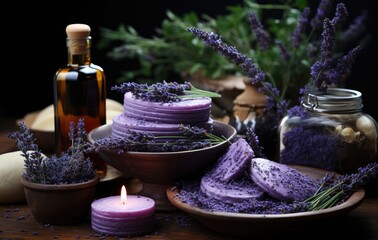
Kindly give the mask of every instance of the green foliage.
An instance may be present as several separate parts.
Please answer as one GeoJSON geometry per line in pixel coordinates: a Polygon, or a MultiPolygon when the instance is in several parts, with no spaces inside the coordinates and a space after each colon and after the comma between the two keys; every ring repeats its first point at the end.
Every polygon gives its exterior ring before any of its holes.
{"type": "MultiPolygon", "coordinates": [[[[289,106],[299,98],[299,89],[309,83],[311,67],[319,57],[321,40],[321,29],[312,29],[307,25],[299,46],[292,47],[292,36],[300,18],[302,10],[309,5],[306,0],[287,0],[282,3],[262,4],[258,3],[254,0],[244,0],[243,4],[225,7],[229,13],[212,17],[205,14],[200,16],[192,11],[179,17],[171,11],[167,10],[167,18],[162,21],[160,28],[156,28],[156,33],[152,38],[143,37],[133,27],[122,24],[115,30],[100,28],[101,36],[98,47],[100,48],[113,47],[108,53],[108,57],[116,61],[124,59],[137,59],[140,66],[135,70],[126,70],[116,82],[134,81],[147,82],[153,82],[165,80],[169,81],[169,74],[173,73],[181,77],[185,81],[190,81],[193,76],[216,80],[227,75],[242,75],[241,67],[228,60],[223,56],[205,45],[202,41],[196,38],[187,31],[188,27],[195,27],[208,32],[213,32],[221,36],[223,42],[235,48],[252,59],[257,67],[266,73],[266,80],[280,91],[280,100],[286,100],[289,106]],[[270,37],[267,50],[259,49],[258,40],[252,31],[248,16],[251,11],[255,14],[270,37]],[[284,58],[278,42],[282,43],[290,56],[289,60],[284,58]]],[[[336,54],[340,54],[346,50],[338,48],[336,54]]],[[[332,8],[329,18],[334,17],[335,12],[332,8]]],[[[315,14],[317,9],[311,9],[311,15],[315,14]]]]}
{"type": "Polygon", "coordinates": [[[187,32],[187,28],[195,26],[207,31],[212,31],[222,36],[223,41],[238,48],[242,52],[251,55],[253,59],[259,59],[258,63],[261,67],[265,66],[278,67],[281,63],[273,61],[279,53],[276,48],[264,56],[255,49],[256,40],[251,31],[247,15],[249,11],[256,11],[260,16],[262,9],[277,9],[284,10],[292,19],[285,21],[271,21],[270,27],[279,37],[283,36],[287,38],[295,26],[299,11],[286,5],[261,5],[251,1],[245,1],[244,5],[227,6],[228,14],[212,17],[205,14],[200,16],[192,11],[180,17],[168,9],[167,18],[162,21],[161,27],[156,29],[156,33],[152,38],[143,37],[133,27],[122,24],[115,30],[100,28],[101,36],[98,47],[104,48],[120,43],[120,45],[116,46],[108,53],[108,57],[118,61],[126,58],[139,60],[140,68],[134,71],[126,71],[117,82],[132,81],[145,78],[155,81],[166,80],[170,72],[176,73],[180,75],[185,74],[191,75],[196,74],[212,79],[216,79],[225,75],[242,73],[240,67],[229,61],[206,46],[200,41],[187,32]]]}

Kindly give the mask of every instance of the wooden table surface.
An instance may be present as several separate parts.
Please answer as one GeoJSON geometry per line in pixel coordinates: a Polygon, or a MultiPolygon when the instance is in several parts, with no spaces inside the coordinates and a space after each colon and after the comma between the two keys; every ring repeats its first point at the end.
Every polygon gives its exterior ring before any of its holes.
{"type": "MultiPolygon", "coordinates": [[[[157,224],[156,231],[144,236],[130,237],[123,238],[112,236],[108,236],[97,233],[91,229],[90,219],[80,224],[63,226],[43,225],[36,221],[31,214],[26,203],[21,203],[17,204],[0,204],[0,239],[92,239],[162,239],[193,240],[202,239],[227,240],[236,239],[235,237],[223,235],[208,229],[194,218],[188,214],[179,210],[170,212],[156,212],[157,224]]],[[[310,226],[295,228],[295,225],[285,233],[279,232],[266,232],[266,236],[257,238],[253,236],[247,239],[267,239],[278,238],[303,239],[310,238],[328,239],[327,236],[338,236],[337,239],[349,239],[353,236],[360,240],[367,239],[378,239],[378,185],[374,185],[366,189],[366,197],[358,207],[345,215],[335,218],[330,219],[325,222],[314,223],[310,226]]],[[[10,131],[16,130],[15,120],[0,118],[0,154],[17,150],[13,140],[9,139],[7,136],[10,131]]],[[[114,195],[119,194],[118,190],[122,184],[133,184],[135,179],[121,177],[113,180],[100,183],[97,190],[99,197],[114,195]]]]}

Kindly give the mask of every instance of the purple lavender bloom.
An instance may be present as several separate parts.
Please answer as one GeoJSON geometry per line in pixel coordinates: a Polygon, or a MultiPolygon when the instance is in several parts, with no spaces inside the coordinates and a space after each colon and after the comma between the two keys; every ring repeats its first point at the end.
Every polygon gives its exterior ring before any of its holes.
{"type": "Polygon", "coordinates": [[[329,59],[332,59],[333,53],[334,55],[335,43],[336,35],[335,28],[331,21],[327,18],[325,18],[323,24],[322,40],[321,47],[321,56],[323,61],[325,62],[329,59]]]}
{"type": "Polygon", "coordinates": [[[181,134],[173,136],[156,136],[153,134],[146,132],[142,132],[130,130],[126,130],[126,135],[122,138],[110,136],[96,140],[92,147],[94,151],[98,152],[102,150],[111,150],[121,154],[127,151],[148,152],[166,152],[190,150],[203,148],[218,144],[225,139],[212,134],[201,128],[188,125],[181,125],[180,128],[181,134]]]}
{"type": "Polygon", "coordinates": [[[250,23],[252,32],[256,35],[256,40],[260,50],[262,51],[266,51],[269,47],[271,40],[269,34],[264,30],[263,26],[256,16],[253,12],[250,12],[248,15],[249,19],[248,17],[250,23]]]}
{"type": "Polygon", "coordinates": [[[180,131],[182,131],[183,135],[189,137],[194,138],[192,139],[206,138],[206,130],[202,128],[196,127],[198,126],[193,126],[180,124],[180,131]]]}
{"type": "Polygon", "coordinates": [[[344,198],[343,200],[347,199],[352,193],[358,189],[358,188],[363,187],[368,184],[371,180],[376,178],[378,175],[378,162],[371,162],[364,166],[365,167],[360,167],[356,173],[341,175],[338,177],[336,183],[342,183],[341,187],[342,187],[343,192],[345,193],[344,198]]]}
{"type": "Polygon", "coordinates": [[[377,177],[378,169],[378,162],[372,162],[367,164],[363,167],[360,167],[356,173],[341,175],[337,177],[333,174],[327,174],[320,182],[320,187],[316,193],[311,197],[304,201],[309,203],[308,208],[311,211],[329,208],[346,201],[358,188],[363,188],[369,183],[377,177]]]}
{"type": "Polygon", "coordinates": [[[251,127],[247,129],[245,136],[247,142],[251,147],[253,151],[254,155],[254,157],[266,157],[266,155],[264,153],[264,148],[261,146],[259,138],[252,128],[251,127]]]}
{"type": "Polygon", "coordinates": [[[258,83],[263,84],[265,78],[265,74],[255,66],[252,59],[243,54],[239,53],[237,49],[233,46],[229,46],[222,41],[220,36],[214,33],[213,32],[209,33],[198,28],[193,27],[189,27],[187,30],[195,36],[203,40],[205,44],[209,46],[218,52],[226,57],[230,60],[234,61],[235,64],[241,65],[246,75],[250,78],[251,82],[255,85],[258,83]]]}
{"type": "Polygon", "coordinates": [[[340,59],[337,62],[336,69],[341,77],[343,74],[350,70],[357,56],[360,52],[361,51],[361,47],[358,46],[356,47],[350,51],[340,59]]]}
{"type": "Polygon", "coordinates": [[[331,21],[327,17],[324,21],[324,29],[322,35],[323,39],[321,49],[321,55],[322,59],[314,63],[311,68],[311,77],[310,84],[311,84],[321,91],[326,91],[329,85],[334,85],[339,86],[343,78],[343,74],[349,70],[352,66],[357,55],[360,51],[360,47],[357,47],[348,52],[347,54],[338,60],[333,58],[335,42],[335,29],[331,21]]]}
{"type": "Polygon", "coordinates": [[[341,28],[341,27],[345,22],[347,18],[348,14],[348,12],[344,3],[338,3],[336,7],[336,12],[335,16],[332,20],[332,25],[333,23],[334,27],[336,30],[341,28]]]}
{"type": "Polygon", "coordinates": [[[278,46],[282,57],[286,62],[290,61],[291,57],[289,53],[287,48],[286,47],[283,43],[282,41],[277,41],[277,46],[278,46]]]}
{"type": "Polygon", "coordinates": [[[321,29],[323,21],[330,11],[333,4],[333,0],[321,0],[317,9],[316,15],[313,18],[310,22],[310,24],[314,31],[321,29]]]}
{"type": "Polygon", "coordinates": [[[291,117],[298,116],[302,119],[304,119],[308,117],[308,113],[305,111],[303,107],[296,105],[298,106],[291,107],[293,108],[288,109],[288,117],[291,117]]]}
{"type": "Polygon", "coordinates": [[[321,54],[321,60],[316,61],[311,67],[311,75],[310,84],[316,88],[321,91],[326,91],[329,85],[333,84],[337,84],[341,77],[338,73],[338,71],[334,69],[335,64],[335,60],[333,58],[334,51],[335,45],[335,30],[333,24],[328,18],[324,18],[324,27],[322,35],[321,54]]]}
{"type": "Polygon", "coordinates": [[[348,45],[349,42],[353,42],[360,37],[361,34],[366,31],[366,21],[368,16],[368,12],[364,9],[353,21],[348,27],[346,30],[340,33],[339,40],[343,45],[348,45]]]}
{"type": "Polygon", "coordinates": [[[24,158],[25,172],[23,173],[23,177],[32,182],[47,184],[66,184],[83,182],[93,178],[96,174],[91,161],[84,156],[85,148],[90,145],[87,139],[87,135],[84,126],[84,119],[79,119],[77,126],[77,131],[75,134],[75,125],[72,121],[70,124],[69,135],[72,144],[66,152],[62,152],[60,157],[53,155],[49,158],[45,158],[38,146],[34,143],[35,139],[33,135],[23,122],[19,124],[19,131],[15,132],[9,134],[9,138],[15,139],[18,149],[23,153],[21,154],[24,158]]]}
{"type": "Polygon", "coordinates": [[[311,8],[308,7],[304,8],[299,19],[295,29],[294,30],[292,34],[291,40],[291,44],[294,49],[298,48],[303,39],[303,36],[306,30],[308,22],[308,18],[310,13],[310,9],[311,8]]]}

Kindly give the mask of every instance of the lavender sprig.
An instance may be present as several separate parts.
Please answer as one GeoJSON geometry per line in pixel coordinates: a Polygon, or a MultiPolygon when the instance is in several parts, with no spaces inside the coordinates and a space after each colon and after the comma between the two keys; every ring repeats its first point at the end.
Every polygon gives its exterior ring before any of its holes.
{"type": "Polygon", "coordinates": [[[344,3],[338,3],[336,7],[336,12],[335,16],[332,20],[332,24],[333,24],[336,30],[340,29],[341,27],[345,22],[349,14],[346,7],[344,3]]]}
{"type": "Polygon", "coordinates": [[[144,84],[140,84],[133,82],[125,82],[118,86],[113,86],[110,90],[115,90],[122,93],[131,92],[136,98],[148,101],[159,102],[176,102],[182,99],[186,98],[209,97],[221,97],[221,95],[217,93],[199,89],[193,86],[190,82],[186,82],[182,84],[175,82],[168,82],[164,81],[161,83],[157,83],[150,85],[144,84]]]}
{"type": "Polygon", "coordinates": [[[296,27],[293,32],[291,38],[291,46],[295,49],[297,49],[302,41],[308,24],[308,17],[310,13],[310,9],[309,7],[305,7],[302,12],[300,17],[298,20],[296,27]]]}
{"type": "Polygon", "coordinates": [[[115,150],[119,155],[127,151],[146,152],[173,152],[200,149],[219,144],[225,141],[224,137],[210,133],[203,129],[195,126],[181,124],[179,129],[182,133],[180,135],[172,136],[168,135],[156,136],[150,133],[133,131],[134,130],[128,130],[126,135],[123,138],[111,136],[96,140],[93,145],[93,149],[97,152],[101,150],[115,150]]]}
{"type": "Polygon", "coordinates": [[[250,24],[252,32],[254,32],[256,36],[256,40],[259,48],[261,51],[265,51],[268,50],[271,40],[269,33],[264,30],[263,26],[257,17],[253,12],[249,12],[248,17],[250,24]]]}
{"type": "Polygon", "coordinates": [[[246,140],[247,142],[251,147],[254,153],[254,157],[260,157],[265,158],[266,156],[264,153],[264,149],[260,144],[260,143],[259,139],[257,135],[253,130],[252,128],[248,128],[246,132],[246,140]]]}
{"type": "MultiPolygon", "coordinates": [[[[269,83],[265,81],[265,74],[259,69],[254,64],[252,59],[241,53],[233,46],[228,45],[221,40],[221,36],[212,32],[209,33],[205,31],[195,27],[189,27],[188,30],[190,33],[204,41],[205,44],[209,46],[216,51],[235,63],[241,66],[243,71],[249,78],[252,84],[260,86],[259,90],[265,93],[267,97],[267,109],[272,108],[277,108],[278,113],[286,112],[286,101],[281,101],[279,91],[278,89],[274,87],[269,83]]],[[[278,116],[279,118],[282,116],[278,116]]]]}
{"type": "Polygon", "coordinates": [[[363,10],[353,21],[348,27],[345,31],[341,32],[340,35],[339,40],[342,46],[347,46],[350,44],[355,42],[366,30],[366,22],[368,15],[367,11],[363,10]]]}
{"type": "Polygon", "coordinates": [[[316,14],[310,22],[311,25],[314,31],[322,28],[322,24],[324,19],[325,19],[330,11],[333,4],[333,0],[321,0],[319,4],[317,9],[316,14]]]}
{"type": "MultiPolygon", "coordinates": [[[[332,21],[326,18],[324,21],[324,29],[322,35],[323,39],[321,49],[321,59],[313,64],[311,68],[311,78],[309,84],[316,87],[320,91],[325,92],[330,85],[340,85],[344,73],[348,71],[352,66],[357,55],[360,51],[362,49],[358,46],[351,50],[346,55],[339,59],[335,59],[333,56],[335,47],[335,27],[332,22],[332,21]]],[[[308,86],[306,91],[308,91],[312,88],[308,86]]]]}
{"type": "Polygon", "coordinates": [[[352,174],[340,175],[333,182],[334,174],[326,175],[321,186],[317,192],[313,196],[309,198],[304,201],[305,203],[309,203],[308,207],[309,211],[314,211],[332,207],[339,204],[343,202],[347,199],[359,188],[363,187],[370,181],[376,177],[378,172],[378,162],[372,162],[363,167],[359,168],[357,173],[352,174]]]}

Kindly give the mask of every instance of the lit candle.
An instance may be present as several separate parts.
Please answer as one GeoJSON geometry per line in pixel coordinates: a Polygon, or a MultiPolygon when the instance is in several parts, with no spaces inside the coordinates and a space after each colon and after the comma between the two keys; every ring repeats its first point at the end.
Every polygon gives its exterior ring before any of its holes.
{"type": "Polygon", "coordinates": [[[91,225],[93,230],[100,233],[119,236],[136,236],[145,234],[154,231],[155,227],[155,201],[148,197],[132,195],[127,196],[126,188],[122,185],[121,196],[113,196],[95,200],[91,205],[91,225]]]}

